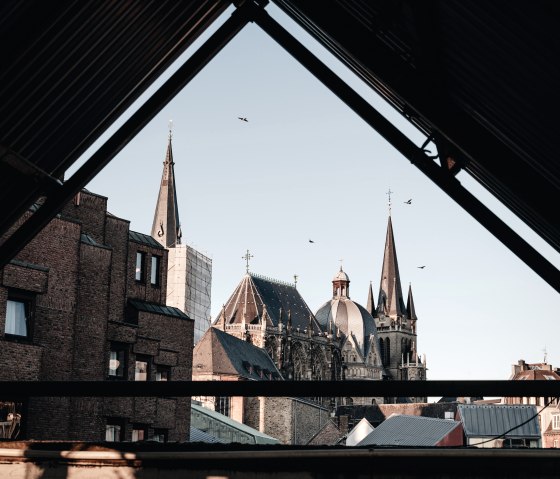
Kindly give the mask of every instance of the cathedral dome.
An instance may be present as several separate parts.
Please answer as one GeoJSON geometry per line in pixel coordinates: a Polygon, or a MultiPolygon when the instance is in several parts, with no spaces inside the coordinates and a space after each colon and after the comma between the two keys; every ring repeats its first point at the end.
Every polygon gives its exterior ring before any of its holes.
{"type": "Polygon", "coordinates": [[[326,302],[316,311],[315,316],[321,327],[325,331],[329,332],[330,328],[338,328],[346,336],[353,335],[362,348],[370,335],[376,335],[375,321],[372,315],[363,307],[348,298],[337,298],[326,302]]]}
{"type": "Polygon", "coordinates": [[[370,335],[376,336],[376,330],[375,321],[372,315],[363,307],[349,298],[349,282],[348,275],[341,269],[333,279],[333,298],[321,306],[316,313],[315,316],[324,332],[334,333],[336,327],[346,336],[353,336],[362,351],[366,354],[369,342],[370,335]]]}

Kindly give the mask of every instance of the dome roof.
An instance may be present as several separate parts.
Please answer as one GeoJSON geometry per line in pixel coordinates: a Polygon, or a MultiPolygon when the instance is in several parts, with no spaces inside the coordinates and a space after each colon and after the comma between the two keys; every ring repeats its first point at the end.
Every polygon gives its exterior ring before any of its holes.
{"type": "Polygon", "coordinates": [[[339,271],[339,272],[334,276],[333,281],[350,281],[348,275],[342,270],[342,266],[339,271]]]}
{"type": "Polygon", "coordinates": [[[342,297],[333,299],[323,304],[314,315],[324,331],[329,331],[329,325],[332,321],[333,328],[336,325],[345,336],[353,335],[365,356],[369,351],[369,335],[377,336],[377,332],[374,318],[365,308],[346,297],[342,297]]]}

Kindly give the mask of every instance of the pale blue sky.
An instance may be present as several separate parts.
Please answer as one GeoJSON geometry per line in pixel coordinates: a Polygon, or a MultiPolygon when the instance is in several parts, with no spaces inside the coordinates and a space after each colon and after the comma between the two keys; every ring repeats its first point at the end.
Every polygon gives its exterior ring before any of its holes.
{"type": "MultiPolygon", "coordinates": [[[[401,155],[254,24],[250,24],[87,186],[91,191],[108,197],[110,213],[130,220],[132,230],[150,233],[166,148],[169,119],[173,120],[173,146],[183,240],[213,259],[212,310],[214,318],[245,272],[244,251],[251,250],[251,271],[290,283],[297,273],[299,290],[313,312],[331,297],[331,281],[342,260],[350,279],[351,299],[365,306],[369,281],[378,292],[388,213],[386,192],[391,189],[393,225],[403,290],[412,285],[418,320],[418,350],[427,357],[428,379],[508,379],[512,365],[522,358],[529,362],[543,361],[545,347],[549,363],[560,367],[560,352],[558,347],[560,298],[553,289],[401,155]],[[247,124],[237,119],[238,115],[249,118],[247,124]]],[[[267,11],[331,65],[346,81],[420,145],[425,138],[315,44],[271,4],[267,11]]],[[[560,256],[510,214],[463,172],[457,178],[559,268],[560,256]]],[[[200,41],[186,52],[189,57],[200,41]]]]}

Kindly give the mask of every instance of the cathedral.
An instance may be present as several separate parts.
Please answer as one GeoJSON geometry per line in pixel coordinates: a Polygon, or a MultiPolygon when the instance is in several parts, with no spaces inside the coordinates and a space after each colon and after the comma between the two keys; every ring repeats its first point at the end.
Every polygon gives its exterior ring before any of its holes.
{"type": "MultiPolygon", "coordinates": [[[[425,359],[418,357],[417,348],[416,314],[410,285],[406,305],[402,291],[391,217],[389,216],[378,298],[376,307],[371,283],[366,308],[352,300],[350,294],[350,278],[342,268],[332,277],[332,296],[314,314],[293,284],[282,282],[247,271],[223,307],[213,326],[242,340],[250,342],[266,351],[285,380],[426,380],[425,359]]],[[[425,402],[427,398],[410,397],[404,398],[349,398],[340,398],[341,403],[348,405],[399,402],[425,402]]]]}
{"type": "MultiPolygon", "coordinates": [[[[426,359],[418,357],[417,348],[416,314],[410,285],[406,303],[402,291],[391,217],[389,213],[377,305],[374,300],[373,287],[370,283],[367,303],[365,307],[350,298],[350,276],[340,267],[332,279],[332,296],[313,313],[294,284],[276,280],[250,272],[248,265],[246,273],[222,308],[212,327],[265,350],[283,380],[426,380],[426,359]]],[[[202,352],[210,347],[199,342],[216,340],[208,331],[210,323],[211,260],[181,243],[181,228],[179,219],[170,130],[160,189],[151,234],[169,253],[167,304],[178,308],[195,320],[195,355],[199,354],[200,368],[206,369],[202,352]]],[[[425,402],[427,398],[408,397],[404,398],[372,398],[348,397],[334,399],[335,405],[361,405],[374,403],[425,402]]],[[[225,350],[221,353],[225,361],[231,361],[225,350]]],[[[212,360],[213,368],[219,368],[218,364],[212,360]]]]}

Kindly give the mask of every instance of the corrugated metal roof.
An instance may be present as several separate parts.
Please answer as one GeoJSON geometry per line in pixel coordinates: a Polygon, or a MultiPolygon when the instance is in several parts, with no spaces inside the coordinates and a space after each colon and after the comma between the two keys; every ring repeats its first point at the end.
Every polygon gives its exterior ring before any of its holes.
{"type": "Polygon", "coordinates": [[[359,446],[367,446],[371,445],[388,446],[423,446],[425,447],[434,446],[446,436],[452,432],[455,428],[460,427],[460,422],[452,420],[438,419],[418,416],[394,415],[388,418],[383,422],[372,432],[356,445],[359,446]]]}
{"type": "Polygon", "coordinates": [[[536,405],[459,405],[458,410],[460,419],[463,424],[464,431],[467,436],[474,437],[487,437],[500,436],[513,428],[515,428],[503,436],[507,438],[516,437],[530,438],[528,437],[540,438],[540,429],[536,405]]]}
{"type": "Polygon", "coordinates": [[[225,443],[225,441],[219,439],[197,428],[191,426],[190,431],[190,438],[189,442],[217,443],[225,443]]]}
{"type": "Polygon", "coordinates": [[[222,423],[227,426],[241,431],[254,437],[256,444],[277,444],[281,441],[246,425],[208,408],[206,408],[192,401],[191,406],[191,410],[201,414],[206,415],[222,423]]]}
{"type": "Polygon", "coordinates": [[[191,319],[184,312],[177,308],[165,305],[161,305],[156,303],[152,303],[135,299],[129,299],[128,303],[136,309],[140,311],[174,317],[182,319],[191,319]]]}

